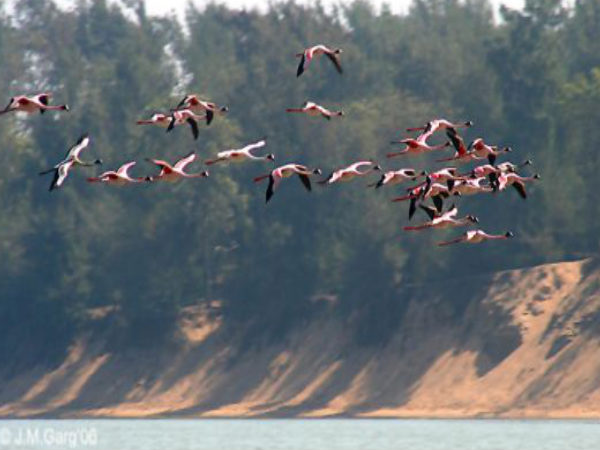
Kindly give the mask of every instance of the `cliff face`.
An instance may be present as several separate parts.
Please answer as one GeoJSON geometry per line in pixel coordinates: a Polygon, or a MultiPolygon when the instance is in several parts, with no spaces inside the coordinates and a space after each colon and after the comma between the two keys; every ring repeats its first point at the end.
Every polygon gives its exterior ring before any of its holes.
{"type": "Polygon", "coordinates": [[[358,345],[336,313],[324,314],[294,331],[283,343],[254,346],[242,351],[242,334],[234,335],[223,328],[218,303],[183,310],[180,325],[182,344],[142,353],[110,354],[100,339],[83,338],[72,345],[65,361],[53,371],[35,369],[0,380],[0,417],[45,416],[71,417],[84,416],[140,417],[161,415],[203,417],[232,416],[294,416],[317,417],[337,415],[379,417],[421,416],[428,417],[519,416],[552,417],[600,417],[600,264],[592,259],[503,272],[490,277],[460,279],[444,284],[411,288],[407,293],[408,306],[399,317],[394,333],[381,345],[358,345]]]}

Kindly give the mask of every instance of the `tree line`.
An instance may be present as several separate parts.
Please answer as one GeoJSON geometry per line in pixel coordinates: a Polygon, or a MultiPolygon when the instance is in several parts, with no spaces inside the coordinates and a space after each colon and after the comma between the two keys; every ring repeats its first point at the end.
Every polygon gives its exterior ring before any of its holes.
{"type": "Polygon", "coordinates": [[[0,119],[0,206],[0,328],[0,355],[9,356],[26,342],[30,360],[51,360],[77,332],[89,325],[88,309],[108,305],[118,307],[111,327],[120,344],[153,342],[150,337],[170,336],[177,312],[184,306],[214,299],[223,299],[226,324],[246,324],[253,332],[281,336],[319,309],[313,299],[322,294],[337,296],[342,315],[361,313],[368,319],[364,336],[378,335],[378,319],[401,309],[400,293],[417,283],[448,279],[597,254],[599,246],[600,208],[592,181],[600,167],[597,145],[600,138],[600,0],[578,0],[568,9],[558,0],[527,0],[522,12],[503,8],[497,23],[488,0],[416,0],[404,16],[359,0],[332,10],[290,2],[272,5],[265,13],[232,10],[212,3],[201,10],[189,6],[183,27],[174,17],[148,17],[141,2],[131,1],[120,7],[103,0],[81,1],[66,11],[45,0],[22,0],[0,15],[0,90],[5,96],[45,90],[71,106],[71,113],[0,119]],[[293,161],[329,169],[369,157],[388,167],[431,167],[431,158],[385,159],[390,140],[434,117],[475,121],[465,140],[481,136],[488,142],[512,146],[511,161],[531,158],[542,177],[526,202],[513,193],[459,200],[461,212],[479,215],[483,229],[516,232],[511,244],[438,249],[433,245],[444,233],[405,234],[406,208],[388,202],[399,189],[366,189],[366,180],[307,193],[292,182],[265,208],[263,186],[253,185],[252,178],[265,172],[264,164],[216,167],[208,180],[171,185],[149,185],[114,188],[86,184],[83,169],[52,195],[38,172],[57,161],[84,130],[94,139],[87,156],[100,157],[108,169],[135,158],[135,173],[155,170],[143,162],[147,156],[173,160],[195,149],[205,160],[219,151],[265,137],[277,163],[293,161]],[[203,129],[197,143],[182,129],[166,135],[162,129],[137,127],[134,120],[173,106],[186,92],[196,92],[230,108],[228,116],[203,129]],[[341,77],[326,64],[315,64],[305,76],[295,79],[296,53],[317,42],[343,48],[344,73],[341,77]],[[346,112],[342,119],[328,123],[284,114],[285,108],[299,105],[306,99],[346,112]]]}

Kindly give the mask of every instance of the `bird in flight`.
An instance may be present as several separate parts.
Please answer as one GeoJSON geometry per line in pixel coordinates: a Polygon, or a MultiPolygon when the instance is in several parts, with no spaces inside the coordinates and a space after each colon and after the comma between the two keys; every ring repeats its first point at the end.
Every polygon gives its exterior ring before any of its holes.
{"type": "Polygon", "coordinates": [[[30,96],[21,95],[10,98],[8,105],[0,113],[3,114],[10,112],[21,111],[31,114],[39,111],[41,115],[46,111],[56,110],[69,111],[68,105],[49,105],[49,101],[52,96],[52,93],[42,93],[30,96]]]}
{"type": "Polygon", "coordinates": [[[229,110],[228,106],[219,107],[217,104],[203,100],[196,94],[187,94],[172,111],[188,109],[196,113],[204,113],[205,115],[206,124],[210,125],[215,115],[222,115],[228,112],[229,110]]]}
{"type": "Polygon", "coordinates": [[[54,177],[51,183],[49,190],[51,191],[62,186],[72,168],[76,166],[90,166],[102,164],[102,160],[98,159],[91,161],[85,161],[80,159],[80,153],[90,144],[90,136],[86,133],[80,137],[76,143],[68,150],[63,160],[51,168],[47,170],[40,172],[40,175],[44,175],[50,173],[54,173],[54,177]]]}
{"type": "Polygon", "coordinates": [[[295,55],[301,59],[297,69],[297,77],[301,76],[307,69],[310,63],[316,56],[325,55],[329,58],[335,67],[338,73],[342,74],[343,72],[340,60],[340,56],[343,51],[339,48],[333,49],[321,44],[306,49],[302,52],[295,55]]]}
{"type": "Polygon", "coordinates": [[[106,171],[96,177],[91,177],[86,180],[89,182],[95,183],[95,182],[121,186],[133,183],[137,183],[145,181],[149,181],[147,177],[131,177],[128,172],[130,168],[137,164],[134,160],[121,165],[116,171],[106,171]]]}
{"type": "Polygon", "coordinates": [[[287,178],[293,175],[298,175],[298,176],[306,190],[310,192],[311,188],[310,176],[315,175],[321,175],[321,169],[310,169],[306,166],[294,163],[290,163],[273,169],[270,173],[254,178],[254,182],[259,182],[268,178],[269,182],[266,192],[266,202],[268,203],[274,194],[275,191],[283,178],[287,178]]]}
{"type": "Polygon", "coordinates": [[[266,144],[266,137],[256,142],[247,145],[239,149],[233,149],[222,151],[217,153],[217,158],[205,161],[205,165],[212,165],[221,162],[234,162],[238,163],[250,160],[259,161],[273,161],[275,158],[273,154],[269,154],[262,156],[255,156],[252,152],[253,150],[264,147],[266,144]]]}

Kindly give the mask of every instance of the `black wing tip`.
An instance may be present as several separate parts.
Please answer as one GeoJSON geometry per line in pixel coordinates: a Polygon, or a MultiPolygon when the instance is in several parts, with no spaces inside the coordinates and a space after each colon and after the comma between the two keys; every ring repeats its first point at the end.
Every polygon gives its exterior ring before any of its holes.
{"type": "Polygon", "coordinates": [[[192,118],[188,118],[187,121],[191,128],[192,133],[195,141],[196,140],[197,140],[199,136],[199,131],[197,122],[192,118]]]}
{"type": "Polygon", "coordinates": [[[305,56],[303,52],[301,58],[301,59],[299,64],[297,70],[296,76],[298,77],[301,76],[304,71],[305,56]]]}

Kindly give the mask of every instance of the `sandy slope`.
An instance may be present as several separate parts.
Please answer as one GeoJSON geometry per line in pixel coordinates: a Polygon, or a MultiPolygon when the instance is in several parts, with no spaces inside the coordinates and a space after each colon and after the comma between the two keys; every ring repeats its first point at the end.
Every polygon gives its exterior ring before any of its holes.
{"type": "Polygon", "coordinates": [[[382,346],[357,346],[346,323],[341,323],[332,311],[293,333],[285,343],[258,345],[247,351],[240,351],[240,337],[223,332],[218,303],[185,309],[182,313],[181,326],[182,344],[146,353],[110,355],[99,340],[82,339],[73,344],[65,361],[53,371],[35,370],[0,381],[0,417],[45,416],[130,416],[141,417],[161,415],[204,417],[243,416],[294,416],[317,417],[344,415],[373,417],[434,416],[454,417],[485,416],[600,417],[600,264],[596,261],[582,261],[542,266],[500,273],[490,277],[458,280],[435,289],[411,289],[408,308],[401,317],[396,332],[382,346]],[[476,292],[467,298],[465,292],[476,292]]]}

